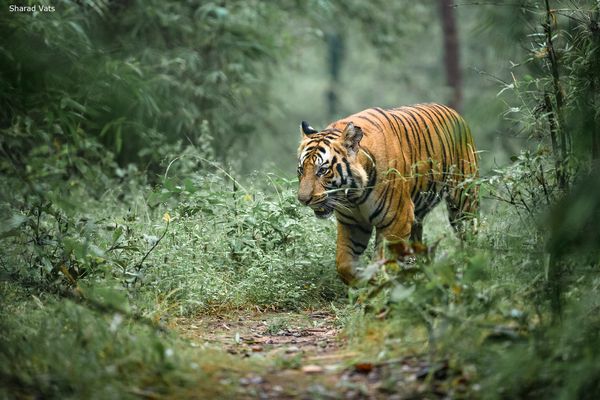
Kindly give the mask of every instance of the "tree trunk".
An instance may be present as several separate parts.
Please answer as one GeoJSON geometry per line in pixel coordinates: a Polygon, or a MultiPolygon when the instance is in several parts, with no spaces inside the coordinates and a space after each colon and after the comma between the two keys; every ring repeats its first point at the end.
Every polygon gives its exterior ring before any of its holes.
{"type": "Polygon", "coordinates": [[[341,71],[341,67],[345,56],[345,42],[343,36],[338,32],[332,32],[326,36],[328,53],[328,63],[330,79],[330,86],[326,93],[326,99],[328,107],[328,115],[329,119],[335,119],[338,115],[339,110],[338,93],[338,89],[341,71]]]}
{"type": "Polygon", "coordinates": [[[442,25],[444,54],[444,61],[447,85],[452,89],[452,94],[450,102],[450,106],[460,111],[462,107],[462,73],[460,67],[459,40],[457,31],[455,14],[452,0],[439,0],[439,8],[442,25]]]}

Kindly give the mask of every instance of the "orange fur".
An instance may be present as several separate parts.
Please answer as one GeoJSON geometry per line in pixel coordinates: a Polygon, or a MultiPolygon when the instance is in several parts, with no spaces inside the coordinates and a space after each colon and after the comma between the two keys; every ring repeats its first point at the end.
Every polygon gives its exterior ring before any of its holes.
{"type": "Polygon", "coordinates": [[[359,257],[365,250],[374,227],[376,232],[376,247],[381,254],[383,240],[422,240],[422,220],[445,195],[452,227],[462,236],[469,225],[473,227],[478,207],[478,188],[472,180],[478,176],[478,162],[470,130],[460,115],[446,106],[435,104],[419,104],[388,110],[371,108],[334,122],[321,132],[311,131],[305,132],[298,151],[299,163],[299,200],[312,208],[318,217],[326,217],[335,212],[338,224],[336,266],[341,277],[347,284],[354,280],[359,257]]]}

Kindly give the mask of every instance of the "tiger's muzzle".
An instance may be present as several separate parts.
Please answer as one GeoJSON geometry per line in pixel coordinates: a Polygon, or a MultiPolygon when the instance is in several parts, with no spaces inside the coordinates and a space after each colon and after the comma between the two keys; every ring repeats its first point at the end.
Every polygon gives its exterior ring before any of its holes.
{"type": "Polygon", "coordinates": [[[298,193],[298,201],[302,204],[311,208],[315,214],[317,218],[325,219],[332,215],[334,210],[333,206],[328,204],[328,197],[327,195],[316,197],[311,194],[298,193]]]}
{"type": "Polygon", "coordinates": [[[330,206],[326,204],[322,204],[324,205],[312,206],[311,207],[316,217],[321,219],[325,219],[331,216],[334,210],[333,207],[330,206]]]}

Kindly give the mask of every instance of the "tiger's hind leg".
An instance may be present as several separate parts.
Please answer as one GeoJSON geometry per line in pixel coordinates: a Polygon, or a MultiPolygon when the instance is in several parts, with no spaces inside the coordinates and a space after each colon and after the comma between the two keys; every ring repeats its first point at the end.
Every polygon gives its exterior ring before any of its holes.
{"type": "Polygon", "coordinates": [[[477,223],[479,203],[479,188],[477,184],[473,182],[462,182],[450,189],[446,201],[450,223],[452,227],[461,240],[463,240],[477,233],[477,223]]]}

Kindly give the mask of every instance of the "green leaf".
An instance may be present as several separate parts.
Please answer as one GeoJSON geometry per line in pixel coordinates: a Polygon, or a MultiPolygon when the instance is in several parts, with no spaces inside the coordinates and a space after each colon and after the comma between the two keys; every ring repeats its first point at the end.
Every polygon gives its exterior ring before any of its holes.
{"type": "Polygon", "coordinates": [[[122,124],[118,124],[116,129],[115,136],[115,149],[116,153],[120,153],[122,149],[122,124]]]}
{"type": "Polygon", "coordinates": [[[169,191],[167,190],[163,190],[159,192],[154,192],[150,194],[147,201],[150,206],[153,207],[157,206],[157,205],[165,202],[171,198],[173,194],[169,191]]]}
{"type": "Polygon", "coordinates": [[[123,233],[123,229],[120,225],[113,233],[112,238],[113,243],[116,243],[121,237],[123,233]]]}
{"type": "Polygon", "coordinates": [[[103,286],[98,286],[81,282],[79,286],[84,296],[95,301],[100,304],[106,305],[117,310],[120,310],[126,313],[129,312],[130,307],[126,292],[124,290],[103,286]]]}
{"type": "Polygon", "coordinates": [[[483,280],[488,277],[488,266],[486,257],[483,255],[479,255],[470,259],[464,273],[464,278],[465,282],[473,282],[483,280]]]}
{"type": "Polygon", "coordinates": [[[185,178],[183,184],[184,182],[185,190],[188,191],[190,193],[194,193],[198,190],[197,189],[192,180],[188,178],[185,178]]]}
{"type": "Polygon", "coordinates": [[[86,107],[71,98],[67,97],[63,97],[61,100],[60,105],[61,109],[69,108],[67,107],[73,108],[83,113],[87,112],[86,111],[86,107]]]}
{"type": "Polygon", "coordinates": [[[411,296],[415,291],[415,286],[413,285],[409,287],[407,287],[401,284],[399,284],[393,288],[391,295],[391,300],[394,301],[399,302],[404,300],[411,296]]]}
{"type": "Polygon", "coordinates": [[[165,179],[163,183],[164,187],[168,190],[175,193],[180,193],[182,190],[175,180],[171,179],[165,179]]]}
{"type": "Polygon", "coordinates": [[[0,239],[10,236],[14,236],[18,234],[18,229],[21,225],[27,221],[27,217],[19,214],[13,214],[12,216],[5,220],[1,222],[0,227],[0,239]]]}

